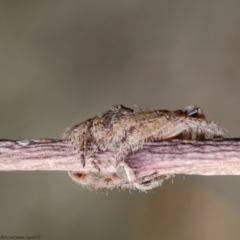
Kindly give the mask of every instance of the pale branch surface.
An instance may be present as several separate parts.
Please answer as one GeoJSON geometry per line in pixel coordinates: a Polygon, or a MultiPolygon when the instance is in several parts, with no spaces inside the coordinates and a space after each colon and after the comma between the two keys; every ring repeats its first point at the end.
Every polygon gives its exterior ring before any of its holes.
{"type": "MultiPolygon", "coordinates": [[[[145,144],[142,150],[137,151],[133,154],[128,155],[125,161],[134,171],[137,177],[140,178],[154,174],[161,175],[184,174],[209,175],[240,175],[240,139],[230,139],[202,141],[188,140],[181,140],[175,139],[170,141],[157,142],[145,144]]],[[[38,140],[22,140],[18,141],[4,140],[0,140],[0,171],[17,171],[21,170],[26,171],[40,170],[51,171],[68,171],[81,172],[85,174],[98,171],[91,162],[88,162],[84,168],[81,165],[77,151],[71,145],[61,140],[42,139],[38,140]]],[[[96,158],[103,174],[110,172],[112,173],[116,172],[115,166],[107,167],[109,157],[113,154],[107,150],[106,152],[97,152],[94,157],[96,158]]]]}

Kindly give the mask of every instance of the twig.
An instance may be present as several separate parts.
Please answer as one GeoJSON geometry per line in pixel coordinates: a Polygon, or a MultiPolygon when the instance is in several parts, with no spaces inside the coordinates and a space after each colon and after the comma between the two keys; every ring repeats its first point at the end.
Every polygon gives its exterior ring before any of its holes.
{"type": "MultiPolygon", "coordinates": [[[[174,139],[170,141],[157,142],[145,144],[143,149],[127,156],[124,161],[134,172],[138,180],[138,184],[147,184],[148,182],[159,181],[161,176],[167,176],[175,174],[215,175],[240,175],[240,139],[234,139],[212,140],[205,141],[183,140],[174,139]]],[[[28,171],[39,170],[56,171],[54,170],[81,172],[82,181],[88,174],[99,174],[99,169],[93,164],[97,164],[101,171],[101,177],[104,181],[100,184],[90,185],[95,188],[104,187],[109,183],[106,179],[110,176],[117,175],[118,171],[115,166],[109,167],[109,162],[108,160],[112,153],[108,151],[104,152],[97,152],[94,157],[97,161],[92,162],[88,161],[85,167],[82,167],[77,151],[70,144],[59,140],[44,139],[40,140],[24,140],[18,141],[0,140],[0,171],[17,171],[21,170],[28,171]]],[[[112,187],[129,187],[125,177],[124,181],[117,180],[108,186],[112,187]]]]}

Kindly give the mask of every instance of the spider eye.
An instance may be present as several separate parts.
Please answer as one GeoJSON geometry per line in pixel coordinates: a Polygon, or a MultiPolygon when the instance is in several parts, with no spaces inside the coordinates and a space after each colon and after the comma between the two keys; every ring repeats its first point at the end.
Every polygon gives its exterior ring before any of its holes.
{"type": "Polygon", "coordinates": [[[112,111],[117,111],[121,109],[121,105],[113,105],[111,108],[112,111]]]}
{"type": "Polygon", "coordinates": [[[199,109],[198,108],[194,108],[192,109],[191,109],[187,111],[187,115],[191,117],[197,117],[199,113],[199,109]]]}

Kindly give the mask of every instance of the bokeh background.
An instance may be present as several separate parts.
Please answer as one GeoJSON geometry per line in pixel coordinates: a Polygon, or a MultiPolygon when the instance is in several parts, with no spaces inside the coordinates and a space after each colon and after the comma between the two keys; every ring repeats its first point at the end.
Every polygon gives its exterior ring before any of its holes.
{"type": "MultiPolygon", "coordinates": [[[[72,0],[28,1],[5,0],[0,3],[0,139],[48,138],[58,138],[64,129],[109,108],[111,105],[120,103],[130,107],[134,104],[151,109],[178,109],[190,104],[196,104],[203,108],[208,118],[219,122],[230,131],[227,137],[240,137],[240,113],[239,109],[240,95],[240,0],[210,0],[196,1],[184,0],[180,1],[108,0],[77,1],[72,0]]],[[[149,193],[122,191],[104,191],[92,192],[73,183],[66,172],[0,172],[0,236],[35,236],[40,235],[42,239],[136,239],[140,240],[171,239],[224,239],[240,239],[240,176],[211,177],[193,176],[178,176],[166,182],[163,187],[149,193]]]]}

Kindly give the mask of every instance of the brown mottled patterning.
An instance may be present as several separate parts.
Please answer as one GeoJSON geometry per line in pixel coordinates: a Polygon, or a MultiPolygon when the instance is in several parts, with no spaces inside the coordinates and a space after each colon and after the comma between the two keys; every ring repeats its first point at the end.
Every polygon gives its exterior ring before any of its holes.
{"type": "Polygon", "coordinates": [[[110,150],[114,152],[109,162],[109,163],[123,167],[128,177],[129,181],[134,181],[131,170],[124,162],[124,158],[130,153],[134,152],[143,147],[144,143],[158,141],[168,140],[173,138],[190,139],[195,139],[199,140],[219,138],[223,137],[224,131],[219,125],[212,121],[208,121],[200,108],[193,106],[188,106],[181,110],[172,111],[164,110],[157,110],[153,111],[140,109],[135,111],[122,105],[114,105],[111,109],[70,128],[66,130],[63,135],[63,139],[72,143],[79,150],[81,161],[84,166],[89,157],[99,150],[105,151],[110,150]]]}

